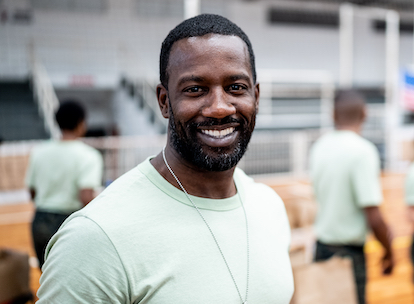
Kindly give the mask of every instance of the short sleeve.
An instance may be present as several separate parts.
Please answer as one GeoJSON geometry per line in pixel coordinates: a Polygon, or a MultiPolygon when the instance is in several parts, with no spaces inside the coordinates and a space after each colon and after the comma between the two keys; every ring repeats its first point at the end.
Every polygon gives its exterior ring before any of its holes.
{"type": "Polygon", "coordinates": [[[128,303],[128,281],[122,264],[113,244],[97,224],[88,218],[82,217],[75,217],[65,224],[51,239],[46,250],[46,261],[42,269],[43,273],[40,279],[41,286],[38,291],[39,304],[52,303],[83,304],[98,303],[128,303]]]}
{"type": "Polygon", "coordinates": [[[89,156],[84,158],[82,161],[80,168],[78,181],[78,185],[80,189],[91,188],[96,188],[102,185],[103,163],[102,157],[99,152],[94,150],[89,156]]]}
{"type": "Polygon", "coordinates": [[[414,164],[412,165],[411,165],[410,169],[406,177],[405,186],[405,200],[407,205],[409,205],[414,206],[414,164]]]}
{"type": "Polygon", "coordinates": [[[383,200],[380,182],[380,164],[378,152],[373,149],[359,155],[357,160],[352,170],[352,182],[355,198],[358,205],[362,208],[373,206],[378,206],[383,200]]]}

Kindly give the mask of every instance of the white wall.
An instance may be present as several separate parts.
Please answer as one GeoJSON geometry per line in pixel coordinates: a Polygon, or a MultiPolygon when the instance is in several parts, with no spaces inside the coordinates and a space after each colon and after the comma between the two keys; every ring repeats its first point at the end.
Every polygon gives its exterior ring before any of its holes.
{"type": "Polygon", "coordinates": [[[256,57],[258,68],[285,69],[306,69],[329,70],[335,76],[339,75],[339,60],[338,31],[334,29],[329,29],[317,27],[305,27],[293,25],[271,25],[266,21],[267,13],[267,9],[272,5],[264,1],[248,3],[242,2],[229,11],[230,15],[230,19],[239,25],[244,30],[251,40],[256,57]]]}
{"type": "MultiPolygon", "coordinates": [[[[55,10],[35,9],[33,13],[33,23],[28,25],[10,23],[0,24],[0,77],[22,76],[28,73],[27,59],[29,46],[32,45],[50,73],[53,82],[57,87],[78,86],[84,85],[105,88],[116,86],[120,74],[158,78],[159,51],[161,43],[170,30],[182,20],[176,15],[171,17],[163,16],[159,18],[141,15],[135,10],[134,0],[108,0],[108,9],[104,12],[60,12],[55,10]],[[86,83],[82,83],[82,79],[86,79],[86,83]]],[[[293,26],[285,25],[269,25],[267,21],[267,11],[269,7],[278,5],[278,1],[251,1],[230,0],[225,2],[216,0],[201,0],[205,12],[221,12],[244,29],[251,39],[256,55],[258,68],[328,70],[338,81],[339,73],[339,39],[338,30],[329,28],[293,26]]],[[[375,33],[371,27],[369,20],[356,18],[355,53],[355,81],[361,85],[377,85],[383,83],[385,75],[384,34],[375,33]]],[[[412,62],[412,35],[401,35],[400,52],[400,63],[402,67],[412,62]]]]}

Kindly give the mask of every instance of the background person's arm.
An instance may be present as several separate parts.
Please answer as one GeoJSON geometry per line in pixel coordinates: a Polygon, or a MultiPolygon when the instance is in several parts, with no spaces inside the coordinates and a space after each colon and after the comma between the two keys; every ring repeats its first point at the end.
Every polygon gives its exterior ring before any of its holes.
{"type": "Polygon", "coordinates": [[[409,205],[408,208],[408,220],[412,223],[414,223],[414,207],[413,205],[409,205]]]}
{"type": "Polygon", "coordinates": [[[372,230],[377,240],[381,243],[385,250],[385,253],[382,259],[383,274],[391,274],[394,266],[394,262],[391,244],[392,244],[392,234],[390,230],[384,221],[379,209],[377,206],[373,206],[364,208],[365,215],[369,226],[372,230]]]}
{"type": "Polygon", "coordinates": [[[80,168],[79,175],[77,182],[78,187],[79,191],[78,195],[79,199],[83,206],[85,206],[96,197],[96,189],[100,188],[102,184],[103,168],[103,160],[101,156],[98,151],[93,150],[88,153],[88,157],[85,157],[82,164],[80,168]]]}
{"type": "Polygon", "coordinates": [[[405,201],[408,206],[407,211],[408,219],[410,223],[414,223],[414,164],[412,165],[411,165],[405,180],[405,201]]]}
{"type": "Polygon", "coordinates": [[[34,188],[29,188],[30,197],[32,201],[33,203],[36,195],[36,192],[34,188]]]}
{"type": "Polygon", "coordinates": [[[94,189],[90,188],[84,188],[86,189],[81,189],[79,192],[79,198],[84,207],[85,206],[91,201],[95,198],[95,193],[94,189]]]}

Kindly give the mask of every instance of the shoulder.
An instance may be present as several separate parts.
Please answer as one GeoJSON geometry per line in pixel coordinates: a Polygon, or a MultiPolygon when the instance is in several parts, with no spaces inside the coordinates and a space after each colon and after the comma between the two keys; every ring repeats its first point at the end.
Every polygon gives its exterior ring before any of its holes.
{"type": "Polygon", "coordinates": [[[236,172],[242,182],[244,193],[244,202],[248,216],[252,221],[253,228],[260,230],[262,235],[273,235],[272,239],[279,240],[280,244],[285,244],[286,248],[290,242],[290,226],[284,203],[278,194],[269,186],[263,183],[255,182],[252,178],[247,176],[242,170],[236,172]]]}
{"type": "Polygon", "coordinates": [[[37,155],[41,154],[45,151],[49,149],[50,149],[56,145],[56,142],[52,140],[47,140],[45,141],[40,143],[33,147],[32,151],[31,149],[31,154],[33,155],[37,155]]]}
{"type": "Polygon", "coordinates": [[[257,182],[251,177],[245,174],[243,170],[237,168],[235,172],[235,178],[237,178],[242,186],[246,196],[258,202],[266,203],[270,203],[271,205],[283,207],[284,210],[284,205],[282,200],[276,192],[272,188],[267,185],[263,183],[257,182]]]}
{"type": "Polygon", "coordinates": [[[317,146],[322,144],[326,142],[328,142],[334,139],[335,138],[334,134],[336,134],[332,131],[321,135],[314,143],[313,146],[317,146]]]}
{"type": "Polygon", "coordinates": [[[355,148],[357,148],[357,153],[358,151],[359,158],[370,159],[379,159],[379,153],[377,148],[373,143],[366,139],[360,136],[358,136],[356,141],[355,139],[355,148]]]}
{"type": "Polygon", "coordinates": [[[135,210],[138,206],[144,202],[144,198],[147,192],[150,195],[154,195],[155,190],[145,175],[141,173],[137,166],[115,180],[106,188],[91,202],[79,211],[85,216],[98,220],[107,221],[105,220],[111,221],[114,215],[119,215],[123,213],[128,213],[128,210],[135,210]]]}
{"type": "Polygon", "coordinates": [[[37,145],[33,147],[30,153],[30,162],[32,165],[47,160],[52,154],[52,157],[55,153],[54,152],[56,145],[56,141],[51,140],[47,140],[47,141],[42,142],[37,145]]]}
{"type": "Polygon", "coordinates": [[[333,143],[330,143],[334,140],[334,136],[333,132],[329,132],[320,136],[312,145],[310,149],[310,156],[312,157],[315,155],[325,151],[325,147],[328,146],[329,146],[333,143]]]}
{"type": "Polygon", "coordinates": [[[123,303],[128,296],[128,282],[123,265],[113,245],[101,228],[92,219],[75,214],[66,220],[57,233],[53,236],[46,249],[46,261],[42,269],[43,273],[40,281],[41,285],[38,292],[39,303],[50,303],[54,302],[65,303],[90,303],[100,299],[105,302],[112,302],[123,303]],[[108,280],[108,278],[116,278],[116,280],[108,280]]]}
{"type": "Polygon", "coordinates": [[[87,161],[97,161],[102,162],[102,156],[98,150],[80,141],[78,141],[74,143],[73,148],[74,153],[81,159],[87,161]]]}
{"type": "Polygon", "coordinates": [[[412,163],[409,167],[407,172],[407,176],[406,178],[411,180],[414,181],[414,163],[412,163]]]}
{"type": "Polygon", "coordinates": [[[85,142],[78,141],[76,147],[77,149],[87,153],[94,154],[94,155],[98,154],[100,155],[99,151],[93,147],[89,145],[84,143],[85,142]]]}

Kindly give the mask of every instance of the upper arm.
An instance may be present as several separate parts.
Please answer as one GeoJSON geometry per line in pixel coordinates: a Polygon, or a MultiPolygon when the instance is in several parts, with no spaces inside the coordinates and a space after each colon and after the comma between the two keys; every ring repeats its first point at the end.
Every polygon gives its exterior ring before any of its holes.
{"type": "Polygon", "coordinates": [[[32,188],[29,188],[30,197],[32,201],[35,199],[36,193],[35,189],[31,187],[32,188]]]}
{"type": "Polygon", "coordinates": [[[406,204],[413,206],[414,206],[414,166],[413,164],[410,168],[410,170],[406,178],[405,185],[405,198],[406,204]]]}
{"type": "Polygon", "coordinates": [[[50,303],[127,303],[129,298],[128,293],[128,280],[122,263],[111,241],[98,225],[90,219],[83,217],[76,217],[64,224],[61,228],[51,239],[46,250],[46,261],[42,269],[43,273],[40,279],[41,286],[38,291],[39,304],[50,303]]]}
{"type": "Polygon", "coordinates": [[[375,228],[382,219],[382,216],[378,207],[376,206],[372,206],[364,208],[365,217],[366,217],[368,224],[370,228],[375,228]]]}
{"type": "Polygon", "coordinates": [[[90,188],[85,188],[87,189],[81,189],[79,192],[79,198],[83,205],[85,206],[94,199],[95,195],[95,193],[94,189],[90,188]]]}

